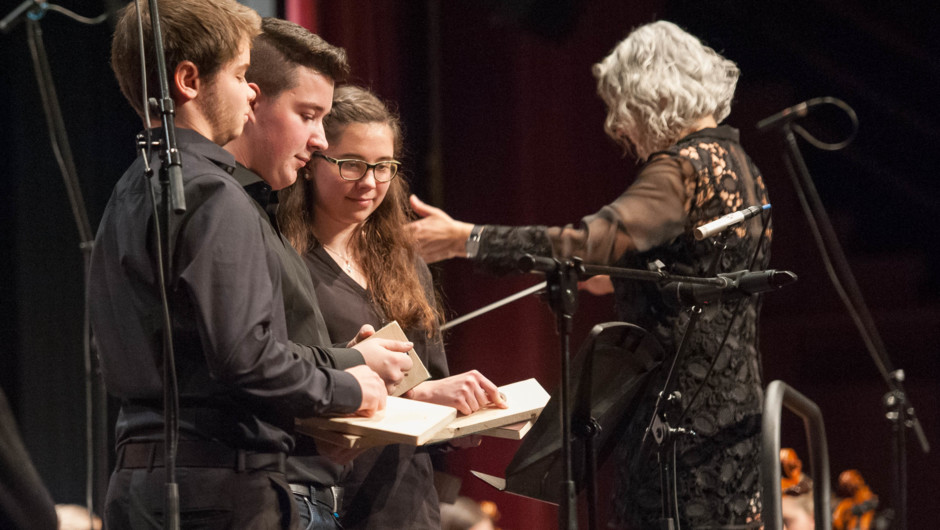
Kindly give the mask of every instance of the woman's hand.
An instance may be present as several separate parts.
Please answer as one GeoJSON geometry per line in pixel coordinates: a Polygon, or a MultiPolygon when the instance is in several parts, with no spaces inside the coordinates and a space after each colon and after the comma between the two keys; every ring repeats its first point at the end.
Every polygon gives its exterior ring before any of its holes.
{"type": "Polygon", "coordinates": [[[431,263],[457,257],[466,257],[466,242],[473,228],[472,224],[455,220],[442,210],[424,203],[414,195],[410,195],[410,202],[413,209],[421,218],[408,224],[407,227],[411,232],[416,242],[419,253],[426,263],[431,263]]]}
{"type": "Polygon", "coordinates": [[[495,384],[474,369],[461,374],[438,380],[426,381],[418,385],[403,396],[413,399],[453,407],[463,414],[470,414],[482,408],[489,406],[500,408],[508,407],[495,384]]]}

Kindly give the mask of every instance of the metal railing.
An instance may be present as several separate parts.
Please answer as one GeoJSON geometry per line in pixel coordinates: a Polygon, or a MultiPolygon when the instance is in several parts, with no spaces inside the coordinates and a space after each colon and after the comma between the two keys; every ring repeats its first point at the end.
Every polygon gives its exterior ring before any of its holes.
{"type": "Polygon", "coordinates": [[[810,464],[810,474],[813,478],[814,516],[817,530],[831,530],[830,483],[828,455],[825,431],[821,411],[816,404],[782,381],[776,380],[768,385],[765,395],[762,424],[761,473],[762,496],[763,506],[762,517],[766,530],[782,530],[782,506],[780,450],[781,413],[784,406],[803,419],[806,430],[810,464]]]}

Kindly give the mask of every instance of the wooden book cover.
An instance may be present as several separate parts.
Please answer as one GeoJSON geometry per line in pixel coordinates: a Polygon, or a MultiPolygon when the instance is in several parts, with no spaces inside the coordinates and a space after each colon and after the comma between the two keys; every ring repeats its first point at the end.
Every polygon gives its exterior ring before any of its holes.
{"type": "Polygon", "coordinates": [[[364,448],[393,443],[417,445],[441,442],[454,438],[476,433],[513,439],[521,439],[549,400],[549,395],[534,378],[499,387],[509,406],[507,409],[485,408],[468,415],[457,417],[457,410],[451,407],[402,398],[388,397],[386,409],[372,418],[356,417],[317,418],[297,419],[296,426],[299,433],[347,448],[364,448]],[[482,432],[496,430],[492,433],[482,432]]]}
{"type": "MultiPolygon", "coordinates": [[[[345,434],[340,432],[312,429],[306,434],[318,440],[337,445],[346,449],[363,449],[389,444],[384,439],[365,437],[353,434],[345,434]]],[[[484,436],[515,440],[522,440],[534,424],[534,420],[529,420],[481,431],[477,434],[484,436]]]]}
{"type": "Polygon", "coordinates": [[[372,439],[367,441],[372,445],[382,445],[373,441],[418,445],[422,445],[432,438],[438,431],[456,417],[457,412],[454,408],[397,397],[387,398],[386,408],[370,418],[355,416],[328,418],[312,418],[298,419],[296,423],[299,432],[315,437],[329,435],[318,434],[320,430],[359,435],[372,439]]]}
{"type": "MultiPolygon", "coordinates": [[[[421,361],[414,349],[407,352],[413,362],[413,367],[405,375],[403,380],[395,389],[391,396],[398,397],[410,390],[422,382],[430,378],[430,374],[421,361]]],[[[405,341],[409,340],[396,320],[392,322],[384,326],[373,335],[365,340],[373,338],[381,338],[393,340],[405,341]]]]}
{"type": "Polygon", "coordinates": [[[456,418],[443,428],[431,439],[431,443],[476,433],[525,421],[534,421],[549,400],[549,395],[535,379],[530,379],[499,387],[499,391],[505,396],[508,408],[504,409],[487,407],[468,415],[462,415],[456,418]]]}
{"type": "Polygon", "coordinates": [[[528,420],[504,426],[481,431],[477,434],[484,436],[494,437],[515,440],[521,440],[528,432],[534,424],[534,420],[528,420]]]}

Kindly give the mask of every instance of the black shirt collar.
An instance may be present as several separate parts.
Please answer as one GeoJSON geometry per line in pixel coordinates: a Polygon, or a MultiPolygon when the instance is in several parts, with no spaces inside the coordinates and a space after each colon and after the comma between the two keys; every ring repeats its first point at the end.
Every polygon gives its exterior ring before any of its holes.
{"type": "Polygon", "coordinates": [[[267,210],[269,205],[277,204],[277,194],[260,176],[241,164],[237,162],[232,176],[243,188],[263,209],[267,210]]]}
{"type": "MultiPolygon", "coordinates": [[[[208,159],[230,174],[234,171],[236,163],[234,156],[223,148],[194,130],[190,129],[177,127],[176,132],[177,143],[184,149],[194,154],[208,159]]],[[[160,140],[163,136],[162,128],[153,128],[151,131],[151,140],[160,140]]]]}

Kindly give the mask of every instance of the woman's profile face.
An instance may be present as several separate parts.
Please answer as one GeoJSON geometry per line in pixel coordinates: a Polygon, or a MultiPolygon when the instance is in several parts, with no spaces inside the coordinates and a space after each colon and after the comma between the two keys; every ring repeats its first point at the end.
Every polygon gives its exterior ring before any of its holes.
{"type": "MultiPolygon", "coordinates": [[[[344,225],[363,223],[381,204],[386,195],[390,182],[377,182],[373,170],[369,169],[363,178],[357,181],[350,181],[342,179],[338,165],[316,156],[313,175],[316,185],[316,195],[314,205],[316,218],[344,225]]],[[[394,139],[392,130],[387,123],[370,122],[372,123],[351,123],[341,130],[339,137],[329,143],[329,148],[322,153],[334,159],[357,159],[372,164],[384,161],[394,160],[394,139]]]]}

